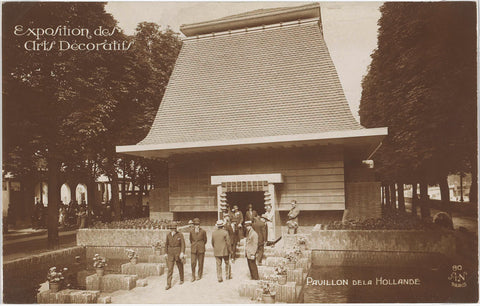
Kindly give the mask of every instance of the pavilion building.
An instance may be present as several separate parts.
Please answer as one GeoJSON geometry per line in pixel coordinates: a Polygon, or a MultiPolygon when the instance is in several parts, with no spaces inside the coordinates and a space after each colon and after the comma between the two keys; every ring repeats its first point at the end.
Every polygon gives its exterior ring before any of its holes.
{"type": "Polygon", "coordinates": [[[186,37],[152,127],[146,138],[134,146],[117,146],[117,152],[164,160],[168,165],[168,178],[150,194],[150,218],[192,219],[196,215],[212,225],[224,204],[238,205],[244,212],[248,204],[253,204],[256,211],[263,214],[265,203],[271,203],[275,214],[275,226],[284,225],[291,200],[296,200],[301,210],[299,217],[300,226],[317,224],[332,220],[378,217],[381,209],[380,183],[376,181],[372,169],[362,162],[370,157],[387,134],[387,128],[368,129],[361,126],[352,115],[323,36],[319,3],[294,7],[259,10],[206,22],[184,25],[180,29],[186,37]]]}

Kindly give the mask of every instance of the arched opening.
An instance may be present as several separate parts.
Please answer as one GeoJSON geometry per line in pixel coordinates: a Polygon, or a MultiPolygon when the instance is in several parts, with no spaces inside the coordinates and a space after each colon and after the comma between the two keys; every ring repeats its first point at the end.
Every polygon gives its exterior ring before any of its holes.
{"type": "Polygon", "coordinates": [[[61,200],[63,204],[69,204],[71,201],[71,190],[68,184],[64,183],[61,187],[60,190],[61,196],[61,200]]]}
{"type": "Polygon", "coordinates": [[[76,200],[78,204],[80,204],[84,203],[88,204],[87,189],[86,185],[84,184],[78,184],[76,188],[76,200]]]}
{"type": "Polygon", "coordinates": [[[45,182],[40,182],[35,185],[35,201],[37,201],[37,200],[45,206],[48,205],[48,184],[45,182]]]}

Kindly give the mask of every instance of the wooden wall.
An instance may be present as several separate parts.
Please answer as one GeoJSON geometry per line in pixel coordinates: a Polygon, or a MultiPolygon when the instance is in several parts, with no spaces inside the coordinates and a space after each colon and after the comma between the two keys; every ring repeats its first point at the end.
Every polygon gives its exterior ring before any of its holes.
{"type": "Polygon", "coordinates": [[[281,173],[284,178],[284,183],[275,185],[280,210],[290,210],[290,200],[296,199],[300,206],[301,210],[343,210],[345,206],[344,173],[343,152],[341,147],[325,146],[321,147],[272,149],[236,151],[228,152],[194,154],[172,157],[169,162],[169,201],[170,211],[177,212],[200,211],[217,211],[216,194],[216,186],[210,185],[210,176],[215,175],[233,175],[250,174],[281,173]]]}

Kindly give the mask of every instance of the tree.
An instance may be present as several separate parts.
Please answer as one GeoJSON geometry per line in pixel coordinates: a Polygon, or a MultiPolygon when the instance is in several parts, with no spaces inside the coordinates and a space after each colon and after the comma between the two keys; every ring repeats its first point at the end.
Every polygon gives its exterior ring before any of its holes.
{"type": "MultiPolygon", "coordinates": [[[[372,61],[367,74],[362,81],[363,88],[359,114],[362,124],[367,127],[389,126],[389,134],[375,157],[377,172],[382,180],[388,182],[400,182],[421,183],[421,190],[425,191],[426,184],[436,184],[444,181],[448,174],[463,171],[472,172],[472,176],[476,177],[476,47],[476,24],[475,3],[459,2],[427,3],[399,2],[386,2],[381,8],[382,15],[379,21],[378,47],[372,55],[372,61]]],[[[422,211],[425,218],[428,211],[425,207],[422,211]]]]}
{"type": "MultiPolygon", "coordinates": [[[[50,248],[58,245],[58,203],[60,199],[58,176],[63,162],[69,160],[71,156],[91,151],[90,145],[101,142],[97,139],[107,128],[105,124],[112,117],[112,111],[118,102],[113,92],[120,89],[116,67],[125,51],[89,51],[59,50],[60,40],[75,42],[102,43],[106,38],[93,35],[91,39],[84,37],[43,36],[38,40],[54,46],[50,51],[42,49],[35,51],[25,49],[26,41],[37,42],[37,38],[29,36],[28,28],[36,31],[49,28],[56,29],[60,24],[70,28],[88,29],[91,34],[99,26],[111,30],[116,27],[116,22],[111,15],[105,12],[103,3],[52,3],[25,2],[21,3],[4,3],[3,8],[3,53],[3,69],[4,124],[4,156],[12,157],[11,152],[22,152],[23,164],[27,164],[30,156],[35,154],[46,160],[48,169],[49,195],[48,216],[48,240],[50,248]],[[15,31],[17,24],[25,27],[20,31],[15,31]]],[[[117,27],[115,33],[107,39],[121,41],[126,37],[117,27]]]]}

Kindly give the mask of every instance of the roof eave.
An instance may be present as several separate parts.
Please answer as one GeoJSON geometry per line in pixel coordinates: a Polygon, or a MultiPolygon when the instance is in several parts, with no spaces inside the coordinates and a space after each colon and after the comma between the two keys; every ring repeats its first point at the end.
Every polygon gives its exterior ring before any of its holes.
{"type": "Polygon", "coordinates": [[[116,152],[120,153],[151,158],[167,158],[174,154],[221,151],[237,149],[283,147],[309,145],[355,145],[359,146],[366,145],[370,146],[379,144],[388,133],[388,127],[375,128],[318,133],[296,135],[274,136],[236,139],[232,140],[216,140],[192,142],[152,144],[144,145],[138,145],[116,146],[116,152]]]}

